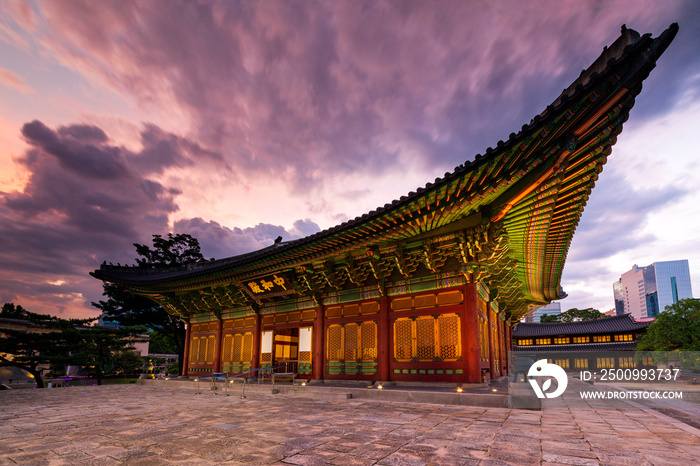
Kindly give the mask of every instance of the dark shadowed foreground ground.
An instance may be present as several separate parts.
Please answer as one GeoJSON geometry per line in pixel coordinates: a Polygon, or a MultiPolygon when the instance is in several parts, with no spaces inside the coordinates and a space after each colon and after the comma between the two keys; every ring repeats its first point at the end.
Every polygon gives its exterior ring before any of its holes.
{"type": "Polygon", "coordinates": [[[564,405],[542,411],[532,411],[414,403],[309,398],[253,393],[247,398],[216,396],[168,386],[116,385],[112,386],[0,391],[0,464],[28,463],[53,464],[168,464],[269,463],[358,465],[549,464],[691,465],[700,462],[700,431],[665,416],[644,409],[570,408],[564,405]]]}

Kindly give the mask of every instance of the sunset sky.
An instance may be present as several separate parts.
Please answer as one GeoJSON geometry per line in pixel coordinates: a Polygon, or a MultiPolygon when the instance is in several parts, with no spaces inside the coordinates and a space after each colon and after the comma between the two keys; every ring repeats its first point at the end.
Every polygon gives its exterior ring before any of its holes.
{"type": "Polygon", "coordinates": [[[133,265],[136,254],[132,243],[149,243],[152,234],[187,233],[199,238],[205,257],[223,258],[268,246],[279,234],[286,240],[308,235],[366,213],[426,184],[517,131],[539,113],[619,36],[621,24],[656,37],[673,22],[679,22],[679,33],[647,81],[587,205],[570,250],[561,285],[569,296],[561,302],[562,309],[592,307],[605,311],[614,308],[612,283],[635,264],[688,258],[696,298],[700,290],[700,1],[394,1],[197,1],[4,1],[0,2],[0,304],[11,301],[32,311],[70,317],[94,317],[99,313],[89,304],[101,298],[102,284],[87,274],[105,261],[133,265]]]}

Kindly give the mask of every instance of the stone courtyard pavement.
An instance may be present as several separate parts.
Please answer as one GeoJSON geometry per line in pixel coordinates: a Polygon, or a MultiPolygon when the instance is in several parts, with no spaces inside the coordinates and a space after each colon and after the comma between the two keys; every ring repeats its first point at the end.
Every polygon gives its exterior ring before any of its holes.
{"type": "Polygon", "coordinates": [[[539,411],[361,400],[323,400],[267,394],[252,394],[247,398],[215,396],[180,388],[128,385],[0,391],[0,464],[30,463],[49,464],[269,464],[404,465],[602,464],[637,465],[659,464],[678,465],[700,464],[700,431],[648,410],[599,408],[577,409],[564,407],[539,411]]]}

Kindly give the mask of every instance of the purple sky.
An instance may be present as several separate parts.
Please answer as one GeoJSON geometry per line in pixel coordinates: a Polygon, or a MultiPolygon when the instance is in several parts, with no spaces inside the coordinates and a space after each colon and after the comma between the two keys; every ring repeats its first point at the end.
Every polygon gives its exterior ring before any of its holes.
{"type": "Polygon", "coordinates": [[[199,239],[206,257],[222,258],[268,246],[279,234],[286,240],[310,234],[367,212],[426,184],[515,132],[554,100],[619,34],[622,25],[656,36],[673,22],[679,22],[680,32],[648,80],[587,206],[569,254],[562,284],[568,295],[561,307],[613,308],[612,283],[634,264],[689,258],[696,296],[700,288],[700,130],[700,3],[665,1],[430,2],[332,1],[181,2],[89,1],[0,2],[0,302],[15,302],[33,311],[69,316],[96,316],[89,303],[100,298],[102,284],[87,274],[104,262],[134,263],[134,242],[149,243],[152,234],[191,233],[199,239]]]}

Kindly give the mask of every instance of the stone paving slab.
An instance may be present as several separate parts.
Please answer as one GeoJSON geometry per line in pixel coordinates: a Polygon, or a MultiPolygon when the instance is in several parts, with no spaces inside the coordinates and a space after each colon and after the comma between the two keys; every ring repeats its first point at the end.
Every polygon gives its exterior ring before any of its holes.
{"type": "Polygon", "coordinates": [[[616,409],[608,407],[568,408],[564,403],[550,410],[530,411],[481,407],[349,399],[334,400],[254,393],[244,399],[163,386],[108,385],[99,387],[0,391],[0,465],[13,464],[149,465],[174,464],[421,465],[657,465],[700,465],[700,432],[640,408],[616,409]]]}

